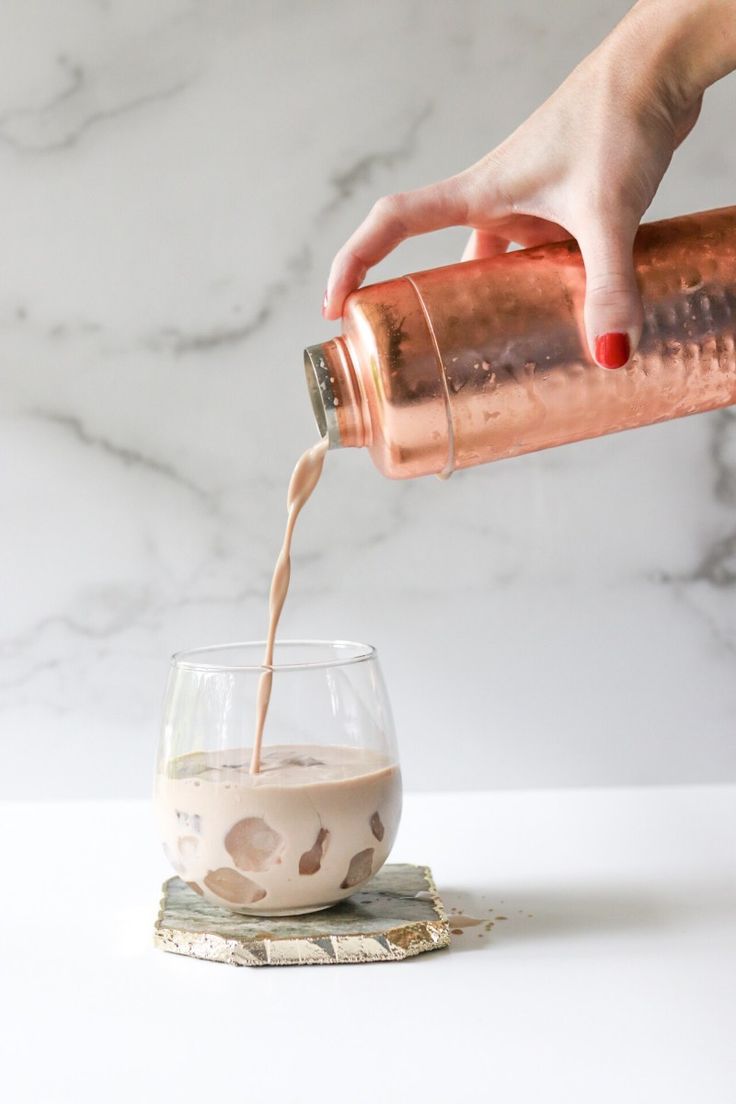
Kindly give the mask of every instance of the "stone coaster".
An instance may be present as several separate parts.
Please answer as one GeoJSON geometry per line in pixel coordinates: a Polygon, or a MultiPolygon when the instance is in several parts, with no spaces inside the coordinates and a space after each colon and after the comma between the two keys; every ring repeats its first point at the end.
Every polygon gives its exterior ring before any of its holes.
{"type": "Polygon", "coordinates": [[[160,912],[154,928],[154,945],[164,950],[207,960],[249,966],[360,963],[399,960],[449,945],[449,923],[428,867],[405,864],[386,864],[365,887],[331,909],[305,915],[288,917],[248,916],[227,911],[204,900],[176,876],[164,882],[160,912]]]}

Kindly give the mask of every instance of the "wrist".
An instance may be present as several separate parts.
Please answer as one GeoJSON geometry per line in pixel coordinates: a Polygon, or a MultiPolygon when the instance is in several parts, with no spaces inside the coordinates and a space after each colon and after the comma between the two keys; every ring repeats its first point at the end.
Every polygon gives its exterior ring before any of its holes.
{"type": "Polygon", "coordinates": [[[639,45],[638,54],[642,53],[642,44],[649,55],[644,63],[652,68],[654,80],[661,73],[668,87],[681,100],[680,107],[687,108],[699,98],[708,87],[736,68],[736,0],[639,0],[619,26],[621,30],[631,34],[639,45]]]}

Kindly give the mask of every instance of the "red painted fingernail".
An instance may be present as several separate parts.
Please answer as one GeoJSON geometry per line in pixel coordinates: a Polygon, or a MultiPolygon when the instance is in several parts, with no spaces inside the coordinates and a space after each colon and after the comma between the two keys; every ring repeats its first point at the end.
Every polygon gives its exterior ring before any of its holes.
{"type": "Polygon", "coordinates": [[[622,367],[628,360],[630,356],[630,341],[627,333],[614,332],[605,334],[596,339],[595,350],[595,357],[598,363],[606,368],[615,369],[622,367]]]}
{"type": "Polygon", "coordinates": [[[328,295],[327,291],[325,291],[322,303],[322,312],[324,316],[324,314],[326,310],[328,301],[328,295]]]}

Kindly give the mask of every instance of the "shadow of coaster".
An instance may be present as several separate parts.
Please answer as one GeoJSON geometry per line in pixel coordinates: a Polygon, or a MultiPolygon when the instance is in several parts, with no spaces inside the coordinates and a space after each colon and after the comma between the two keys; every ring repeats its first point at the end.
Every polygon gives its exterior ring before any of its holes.
{"type": "Polygon", "coordinates": [[[154,927],[154,945],[165,951],[238,966],[309,965],[398,961],[450,944],[449,922],[428,867],[408,864],[390,864],[383,867],[365,887],[331,909],[301,916],[281,917],[239,915],[205,901],[176,876],[164,882],[160,911],[154,927]]]}

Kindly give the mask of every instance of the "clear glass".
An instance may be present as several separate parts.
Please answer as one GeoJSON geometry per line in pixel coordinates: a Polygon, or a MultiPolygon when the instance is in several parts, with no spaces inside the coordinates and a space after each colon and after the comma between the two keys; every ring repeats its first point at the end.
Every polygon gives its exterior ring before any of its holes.
{"type": "Polygon", "coordinates": [[[258,641],[178,653],[172,660],[156,767],[155,802],[164,848],[175,870],[195,891],[221,907],[247,914],[291,915],[326,908],[358,890],[386,861],[395,837],[401,813],[401,781],[391,708],[374,647],[343,641],[280,641],[275,645],[272,691],[258,773],[250,769],[264,642],[258,641]]]}

